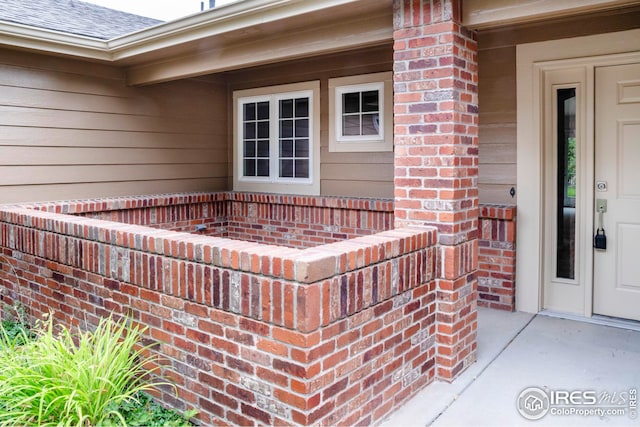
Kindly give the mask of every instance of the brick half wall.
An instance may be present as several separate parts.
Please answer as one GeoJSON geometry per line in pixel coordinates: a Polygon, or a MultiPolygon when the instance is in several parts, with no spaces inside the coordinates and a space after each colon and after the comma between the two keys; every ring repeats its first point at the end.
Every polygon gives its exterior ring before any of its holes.
{"type": "Polygon", "coordinates": [[[167,230],[201,234],[297,248],[306,248],[353,238],[391,229],[393,225],[393,201],[388,199],[372,199],[312,196],[294,196],[273,194],[238,192],[174,194],[111,198],[86,201],[68,201],[56,203],[36,203],[22,206],[28,208],[129,224],[141,225],[167,230]]]}
{"type": "Polygon", "coordinates": [[[516,262],[516,207],[501,205],[481,205],[480,209],[478,233],[479,238],[478,245],[478,290],[479,298],[478,305],[486,307],[511,311],[515,310],[516,262]]]}
{"type": "Polygon", "coordinates": [[[301,248],[306,248],[372,234],[391,229],[393,225],[393,200],[311,196],[297,196],[251,193],[229,192],[227,213],[228,225],[226,237],[257,242],[301,248]]]}
{"type": "Polygon", "coordinates": [[[36,319],[51,311],[61,323],[88,328],[110,312],[128,314],[134,321],[149,328],[144,339],[161,355],[160,374],[178,387],[156,390],[155,397],[178,409],[197,407],[202,423],[247,425],[376,424],[435,378],[437,312],[435,274],[438,254],[435,229],[423,228],[396,229],[303,250],[157,229],[56,213],[19,207],[4,207],[0,209],[0,283],[5,303],[21,302],[36,319]]]}

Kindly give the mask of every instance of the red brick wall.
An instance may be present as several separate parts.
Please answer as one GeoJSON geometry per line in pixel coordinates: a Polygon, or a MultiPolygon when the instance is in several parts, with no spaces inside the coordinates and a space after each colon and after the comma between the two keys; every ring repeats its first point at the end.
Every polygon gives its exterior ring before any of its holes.
{"type": "Polygon", "coordinates": [[[395,226],[417,225],[437,227],[441,265],[437,289],[440,320],[437,337],[438,351],[438,377],[449,382],[476,360],[477,249],[478,207],[478,151],[477,46],[475,34],[462,26],[460,16],[461,0],[394,0],[394,165],[395,226]]]}
{"type": "Polygon", "coordinates": [[[516,206],[484,205],[480,209],[480,217],[478,230],[479,236],[479,245],[478,260],[479,264],[478,279],[479,305],[487,307],[511,311],[515,310],[516,222],[516,206]]]}
{"type": "Polygon", "coordinates": [[[173,381],[178,389],[164,388],[155,393],[160,400],[180,409],[198,407],[201,421],[210,424],[370,424],[380,420],[435,378],[437,313],[434,273],[437,264],[436,233],[433,229],[400,229],[302,250],[150,228],[54,213],[59,210],[84,211],[94,209],[80,204],[52,206],[51,213],[18,207],[0,207],[0,283],[4,302],[20,301],[37,318],[52,310],[59,321],[86,327],[111,312],[130,314],[138,322],[149,327],[146,338],[163,357],[160,363],[162,377],[173,381]]]}
{"type": "Polygon", "coordinates": [[[114,198],[86,203],[81,201],[56,203],[32,204],[30,208],[130,224],[142,225],[169,230],[195,233],[197,225],[206,227],[201,234],[297,248],[306,248],[371,234],[392,228],[393,218],[393,200],[303,196],[294,196],[271,194],[231,192],[212,193],[172,194],[155,196],[114,198]]]}
{"type": "MultiPolygon", "coordinates": [[[[393,209],[393,200],[383,200],[302,196],[247,193],[218,192],[212,193],[177,194],[137,197],[112,198],[87,202],[80,201],[56,203],[32,204],[30,208],[59,212],[65,212],[80,216],[185,232],[194,232],[196,225],[206,225],[206,230],[203,234],[278,245],[302,248],[333,242],[390,229],[393,209]]],[[[515,307],[515,206],[481,205],[478,226],[478,305],[512,311],[515,307]]],[[[457,255],[453,254],[447,258],[453,260],[457,255]]]]}
{"type": "Polygon", "coordinates": [[[371,234],[393,228],[393,201],[389,200],[305,196],[296,196],[248,193],[228,193],[228,227],[226,237],[264,243],[301,248],[305,248],[371,234]]]}
{"type": "Polygon", "coordinates": [[[27,208],[122,223],[140,225],[167,230],[186,232],[195,232],[196,226],[205,225],[207,230],[206,234],[224,236],[227,229],[227,215],[229,194],[225,192],[215,192],[213,193],[184,193],[157,195],[120,197],[89,200],[82,200],[42,203],[21,204],[27,208]]]}

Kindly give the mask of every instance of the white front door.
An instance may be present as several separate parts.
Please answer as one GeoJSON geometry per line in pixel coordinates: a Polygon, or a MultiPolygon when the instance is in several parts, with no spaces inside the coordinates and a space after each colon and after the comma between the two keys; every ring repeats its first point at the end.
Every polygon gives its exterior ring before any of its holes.
{"type": "MultiPolygon", "coordinates": [[[[595,206],[600,199],[606,201],[607,209],[603,216],[603,223],[607,241],[606,251],[594,249],[593,259],[594,263],[593,278],[594,282],[593,305],[594,314],[640,320],[640,64],[597,67],[595,74],[595,206]]],[[[594,227],[598,227],[598,213],[594,218],[594,227]]]]}

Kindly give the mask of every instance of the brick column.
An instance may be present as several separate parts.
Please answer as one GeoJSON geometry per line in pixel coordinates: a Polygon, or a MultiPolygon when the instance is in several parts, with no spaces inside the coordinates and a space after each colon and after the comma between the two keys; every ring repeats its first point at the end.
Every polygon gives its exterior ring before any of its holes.
{"type": "Polygon", "coordinates": [[[476,335],[478,194],[477,182],[478,166],[477,47],[474,34],[459,25],[460,0],[394,0],[394,62],[395,226],[424,225],[437,227],[439,231],[439,274],[437,298],[437,377],[450,382],[476,359],[476,335]]]}

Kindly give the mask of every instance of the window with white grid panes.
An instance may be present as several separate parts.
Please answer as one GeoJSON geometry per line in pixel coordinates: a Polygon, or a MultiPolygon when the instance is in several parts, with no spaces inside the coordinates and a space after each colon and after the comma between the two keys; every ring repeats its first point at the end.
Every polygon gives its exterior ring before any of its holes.
{"type": "Polygon", "coordinates": [[[243,191],[267,191],[306,194],[319,194],[319,186],[317,174],[319,167],[319,130],[314,127],[319,121],[319,111],[318,100],[319,82],[311,82],[306,85],[310,90],[279,91],[279,89],[306,87],[304,83],[277,87],[238,91],[234,93],[236,132],[234,152],[236,169],[234,176],[234,188],[243,191]]]}

